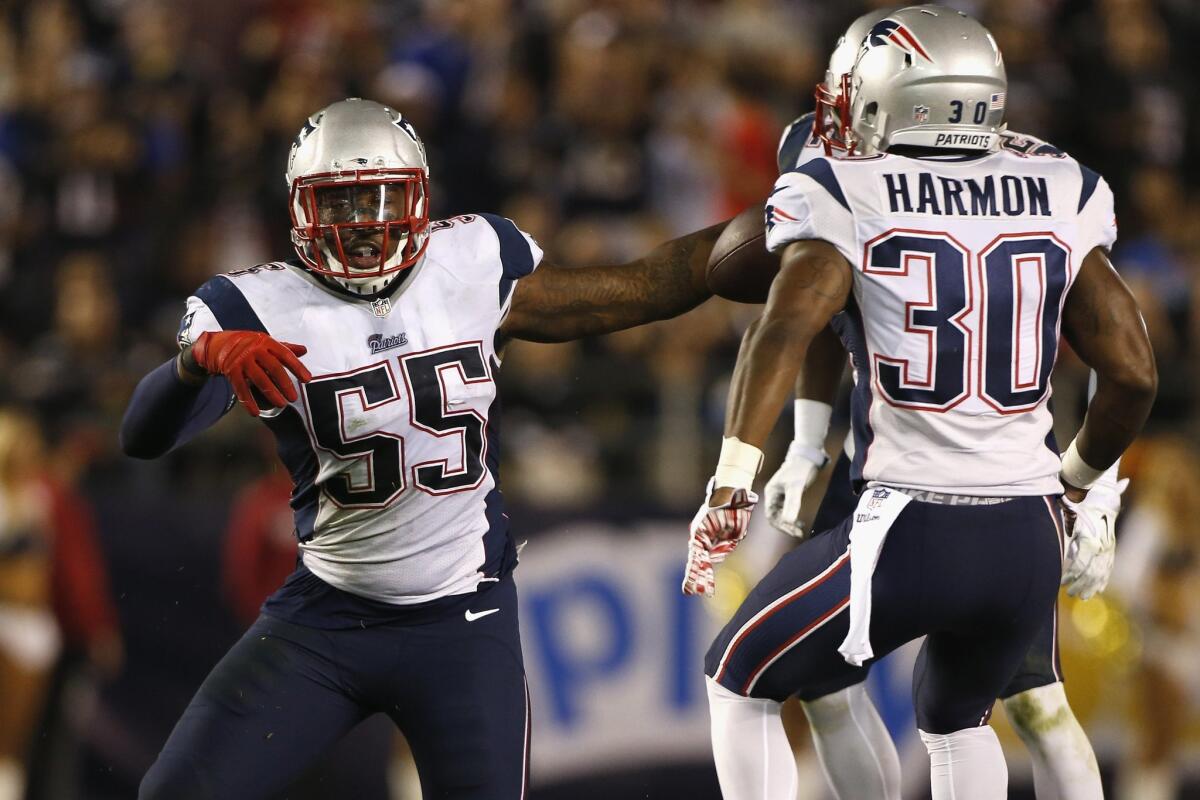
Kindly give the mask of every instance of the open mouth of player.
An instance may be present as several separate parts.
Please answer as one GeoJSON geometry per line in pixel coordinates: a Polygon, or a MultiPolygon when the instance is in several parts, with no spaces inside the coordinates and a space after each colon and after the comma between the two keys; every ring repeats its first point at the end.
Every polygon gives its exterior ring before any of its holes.
{"type": "Polygon", "coordinates": [[[382,262],[382,250],[379,243],[366,239],[356,239],[344,247],[348,268],[353,272],[377,272],[382,262]]]}

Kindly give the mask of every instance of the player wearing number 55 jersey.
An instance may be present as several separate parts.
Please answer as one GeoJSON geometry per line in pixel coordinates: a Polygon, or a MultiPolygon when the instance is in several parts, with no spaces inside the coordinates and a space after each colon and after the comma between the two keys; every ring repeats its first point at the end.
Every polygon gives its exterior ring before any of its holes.
{"type": "Polygon", "coordinates": [[[931,756],[933,797],[1005,798],[1007,775],[995,735],[986,724],[994,699],[1009,684],[1053,608],[1061,571],[1064,525],[1058,497],[1069,512],[1135,436],[1148,412],[1156,384],[1152,354],[1133,299],[1106,261],[1115,233],[1111,195],[1101,178],[1069,158],[1031,157],[999,147],[1006,87],[1000,54],[987,31],[965,15],[932,5],[898,10],[869,30],[837,104],[847,158],[817,157],[781,177],[766,204],[768,246],[784,255],[762,317],[748,330],[735,372],[721,461],[691,531],[687,591],[708,593],[712,586],[711,566],[737,544],[756,499],[748,488],[761,463],[761,446],[789,394],[812,339],[830,322],[839,334],[857,372],[852,406],[855,455],[850,476],[862,490],[856,510],[832,531],[801,543],[754,589],[711,648],[707,660],[716,762],[726,799],[789,796],[795,768],[778,720],[778,703],[790,695],[819,698],[861,679],[861,667],[910,639],[927,636],[913,676],[918,725],[931,756]],[[1061,330],[1098,375],[1098,386],[1082,429],[1061,463],[1050,437],[1049,384],[1061,330]]]}
{"type": "Polygon", "coordinates": [[[261,616],[211,673],[190,703],[140,788],[141,798],[246,800],[274,796],[319,752],[372,712],[386,712],[406,734],[428,798],[516,800],[524,796],[528,761],[529,719],[512,572],[517,558],[497,482],[499,407],[495,379],[507,338],[559,341],[610,331],[682,313],[708,297],[702,272],[721,225],[677,240],[628,265],[564,270],[543,263],[540,248],[508,219],[484,213],[430,222],[426,157],[415,131],[399,113],[375,103],[353,99],[333,104],[309,119],[293,147],[287,171],[297,260],[265,264],[215,277],[189,298],[179,337],[181,354],[143,379],[130,403],[120,434],[127,454],[154,458],[214,423],[239,400],[271,429],[295,485],[291,500],[301,552],[299,568],[265,604],[261,616]]]}

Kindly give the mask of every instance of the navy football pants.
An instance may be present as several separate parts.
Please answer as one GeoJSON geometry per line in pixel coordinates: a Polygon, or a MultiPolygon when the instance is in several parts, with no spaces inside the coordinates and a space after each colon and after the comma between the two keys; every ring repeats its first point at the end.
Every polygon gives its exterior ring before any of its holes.
{"type": "MultiPolygon", "coordinates": [[[[1014,677],[998,696],[1005,698],[1035,688],[1062,681],[1062,670],[1057,636],[1058,622],[1056,604],[1045,620],[1014,677]]],[[[834,467],[829,484],[814,519],[812,527],[814,535],[834,529],[854,511],[859,498],[852,491],[850,475],[850,459],[843,450],[834,467]]],[[[864,668],[862,680],[867,676],[864,668]]]]}
{"type": "Polygon", "coordinates": [[[528,760],[529,712],[518,625],[516,591],[511,574],[496,584],[448,605],[434,618],[336,630],[313,629],[263,614],[205,679],[141,784],[141,800],[253,800],[272,797],[305,770],[311,760],[371,713],[385,712],[405,734],[416,760],[425,800],[518,800],[524,796],[528,760]],[[500,610],[468,621],[465,611],[480,612],[495,608],[500,610]]]}
{"type": "MultiPolygon", "coordinates": [[[[983,724],[998,696],[1013,679],[1054,607],[1061,571],[1061,520],[1053,497],[1022,497],[991,506],[952,506],[913,501],[904,508],[889,531],[872,582],[871,643],[877,658],[920,636],[927,636],[914,670],[913,691],[919,728],[929,733],[946,733],[983,724]]],[[[715,641],[706,658],[706,673],[734,693],[782,701],[792,695],[811,700],[862,681],[866,670],[846,664],[837,650],[848,630],[850,579],[848,544],[852,517],[830,531],[800,543],[756,586],[715,641]]]]}

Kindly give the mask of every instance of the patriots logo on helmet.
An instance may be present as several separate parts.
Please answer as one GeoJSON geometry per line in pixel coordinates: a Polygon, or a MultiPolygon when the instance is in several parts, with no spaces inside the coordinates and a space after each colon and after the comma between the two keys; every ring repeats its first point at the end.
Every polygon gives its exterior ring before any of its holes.
{"type": "Polygon", "coordinates": [[[917,55],[932,64],[933,60],[914,34],[904,24],[892,19],[884,19],[874,25],[865,38],[862,47],[864,52],[870,48],[892,44],[904,52],[917,55]]]}
{"type": "Polygon", "coordinates": [[[425,152],[424,145],[411,123],[398,112],[392,111],[396,115],[393,119],[393,124],[407,134],[419,148],[424,156],[425,152]]]}

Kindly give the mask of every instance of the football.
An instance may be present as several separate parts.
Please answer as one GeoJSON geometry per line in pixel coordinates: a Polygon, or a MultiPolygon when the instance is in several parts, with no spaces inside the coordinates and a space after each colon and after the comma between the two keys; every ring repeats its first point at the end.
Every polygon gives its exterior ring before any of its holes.
{"type": "Polygon", "coordinates": [[[715,244],[707,266],[706,280],[709,288],[718,296],[741,303],[762,303],[766,300],[770,286],[779,269],[780,257],[767,251],[765,244],[764,213],[762,204],[746,208],[731,220],[715,244]]]}

